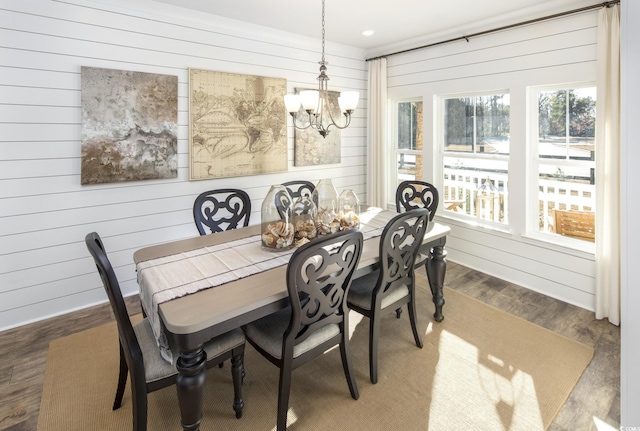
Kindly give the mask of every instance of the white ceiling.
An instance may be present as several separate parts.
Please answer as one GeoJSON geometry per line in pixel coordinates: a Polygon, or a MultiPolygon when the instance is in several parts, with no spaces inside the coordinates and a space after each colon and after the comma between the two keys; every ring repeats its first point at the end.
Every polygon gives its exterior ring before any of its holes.
{"type": "MultiPolygon", "coordinates": [[[[596,0],[326,0],[326,40],[361,48],[369,52],[382,51],[396,47],[405,47],[465,35],[495,27],[519,22],[598,3],[596,0]],[[361,35],[363,30],[375,30],[375,35],[367,37],[361,35]]],[[[320,38],[322,2],[318,0],[304,1],[298,0],[154,0],[163,3],[183,7],[310,37],[320,38]]]]}

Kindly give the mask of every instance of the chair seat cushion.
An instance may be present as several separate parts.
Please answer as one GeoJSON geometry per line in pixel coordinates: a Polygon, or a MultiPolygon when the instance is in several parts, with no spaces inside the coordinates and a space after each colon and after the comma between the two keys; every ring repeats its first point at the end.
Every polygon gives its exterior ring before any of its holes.
{"type": "MultiPolygon", "coordinates": [[[[146,381],[151,382],[162,379],[177,373],[176,364],[179,352],[175,344],[171,342],[170,346],[173,353],[173,363],[170,363],[161,357],[159,348],[156,343],[154,335],[149,321],[145,318],[133,327],[142,351],[143,355],[145,369],[146,381]]],[[[219,336],[211,340],[204,345],[204,349],[207,354],[207,359],[212,359],[223,353],[241,345],[245,342],[244,334],[241,329],[235,329],[219,336]]]]}
{"type": "MultiPolygon", "coordinates": [[[[277,312],[273,313],[247,325],[244,328],[246,337],[275,358],[281,359],[282,354],[283,336],[289,324],[291,316],[291,308],[288,307],[277,312]]],[[[318,329],[303,341],[294,347],[293,356],[295,358],[301,355],[340,333],[338,324],[329,324],[318,329]]]]}
{"type": "MultiPolygon", "coordinates": [[[[353,280],[347,298],[348,304],[352,304],[360,308],[367,310],[372,310],[373,291],[376,286],[379,273],[379,271],[375,271],[371,273],[353,280]]],[[[382,299],[381,306],[381,310],[389,306],[395,302],[409,295],[409,290],[407,286],[403,284],[392,289],[392,291],[382,299]]]]}

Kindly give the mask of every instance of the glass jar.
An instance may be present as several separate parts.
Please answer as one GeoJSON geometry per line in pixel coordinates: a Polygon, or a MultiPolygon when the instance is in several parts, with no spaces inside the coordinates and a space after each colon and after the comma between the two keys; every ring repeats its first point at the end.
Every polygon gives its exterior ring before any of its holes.
{"type": "Polygon", "coordinates": [[[360,216],[360,206],[358,197],[352,189],[346,189],[339,195],[339,214],[341,230],[355,229],[359,229],[360,225],[359,214],[360,216]]]}
{"type": "Polygon", "coordinates": [[[294,231],[291,202],[291,198],[286,188],[281,185],[273,185],[263,200],[261,211],[261,239],[263,248],[272,251],[285,251],[292,247],[294,239],[294,231]]]}
{"type": "Polygon", "coordinates": [[[308,195],[305,195],[298,198],[294,203],[292,208],[293,216],[293,220],[295,232],[294,236],[296,241],[296,246],[300,246],[308,242],[317,236],[316,222],[317,212],[316,206],[308,195]]]}
{"type": "Polygon", "coordinates": [[[312,195],[312,200],[317,209],[316,226],[318,235],[327,235],[339,231],[340,225],[338,210],[338,193],[330,179],[323,179],[318,182],[312,195]]]}

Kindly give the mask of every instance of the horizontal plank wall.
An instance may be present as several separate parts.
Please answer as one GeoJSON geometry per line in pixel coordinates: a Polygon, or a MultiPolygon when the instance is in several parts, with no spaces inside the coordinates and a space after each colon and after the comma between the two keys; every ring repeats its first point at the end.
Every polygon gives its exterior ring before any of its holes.
{"type": "Polygon", "coordinates": [[[356,89],[362,93],[352,126],[342,132],[342,162],[338,164],[297,168],[293,166],[294,131],[289,119],[289,169],[286,173],[188,182],[188,68],[193,68],[287,79],[289,93],[296,87],[315,87],[321,44],[320,39],[309,39],[145,0],[109,1],[4,0],[0,5],[0,181],[0,330],[106,301],[104,290],[83,241],[88,232],[97,231],[102,237],[126,295],[138,292],[132,254],[140,247],[198,235],[192,217],[192,203],[199,192],[215,188],[236,187],[247,190],[252,200],[251,224],[259,223],[261,202],[270,185],[297,179],[317,180],[330,177],[338,189],[351,188],[365,201],[366,65],[363,52],[355,48],[327,43],[326,53],[332,90],[356,89]],[[178,179],[80,186],[80,153],[81,115],[80,66],[107,68],[174,75],[178,76],[178,179]]]}
{"type": "Polygon", "coordinates": [[[527,109],[528,87],[563,83],[596,82],[596,66],[597,10],[502,31],[471,39],[392,56],[388,60],[388,93],[391,100],[421,97],[424,103],[425,177],[436,184],[442,184],[441,168],[433,163],[433,156],[437,144],[435,136],[438,125],[434,106],[436,98],[441,95],[490,91],[508,91],[511,96],[511,130],[509,232],[500,232],[482,228],[447,218],[446,213],[439,211],[439,220],[453,227],[447,246],[449,259],[573,304],[589,309],[594,307],[595,262],[593,254],[552,245],[525,237],[525,224],[527,156],[525,147],[527,140],[527,109]]]}

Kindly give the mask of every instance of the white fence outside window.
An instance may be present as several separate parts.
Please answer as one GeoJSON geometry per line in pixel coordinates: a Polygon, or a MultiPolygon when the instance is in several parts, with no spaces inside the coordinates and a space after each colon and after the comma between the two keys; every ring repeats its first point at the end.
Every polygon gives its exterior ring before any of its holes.
{"type": "Polygon", "coordinates": [[[553,216],[552,209],[587,211],[595,212],[595,185],[582,183],[548,180],[539,180],[539,186],[540,218],[540,230],[544,232],[548,232],[552,231],[553,216]]]}
{"type": "MultiPolygon", "coordinates": [[[[488,177],[498,189],[499,197],[496,202],[501,210],[492,212],[491,217],[479,217],[507,224],[508,218],[508,207],[509,197],[507,184],[509,176],[505,173],[501,173],[455,168],[444,168],[444,186],[441,195],[441,209],[478,217],[478,190],[488,177]]],[[[553,221],[553,209],[561,209],[585,211],[595,211],[595,185],[563,181],[545,180],[539,180],[540,230],[544,232],[551,232],[553,221]]]]}
{"type": "Polygon", "coordinates": [[[508,176],[506,173],[501,173],[444,167],[444,185],[441,200],[443,209],[466,214],[478,217],[479,212],[478,190],[488,178],[498,190],[495,203],[495,210],[487,212],[488,216],[480,217],[485,219],[489,219],[497,222],[506,223],[508,219],[508,190],[507,186],[508,176]]]}

